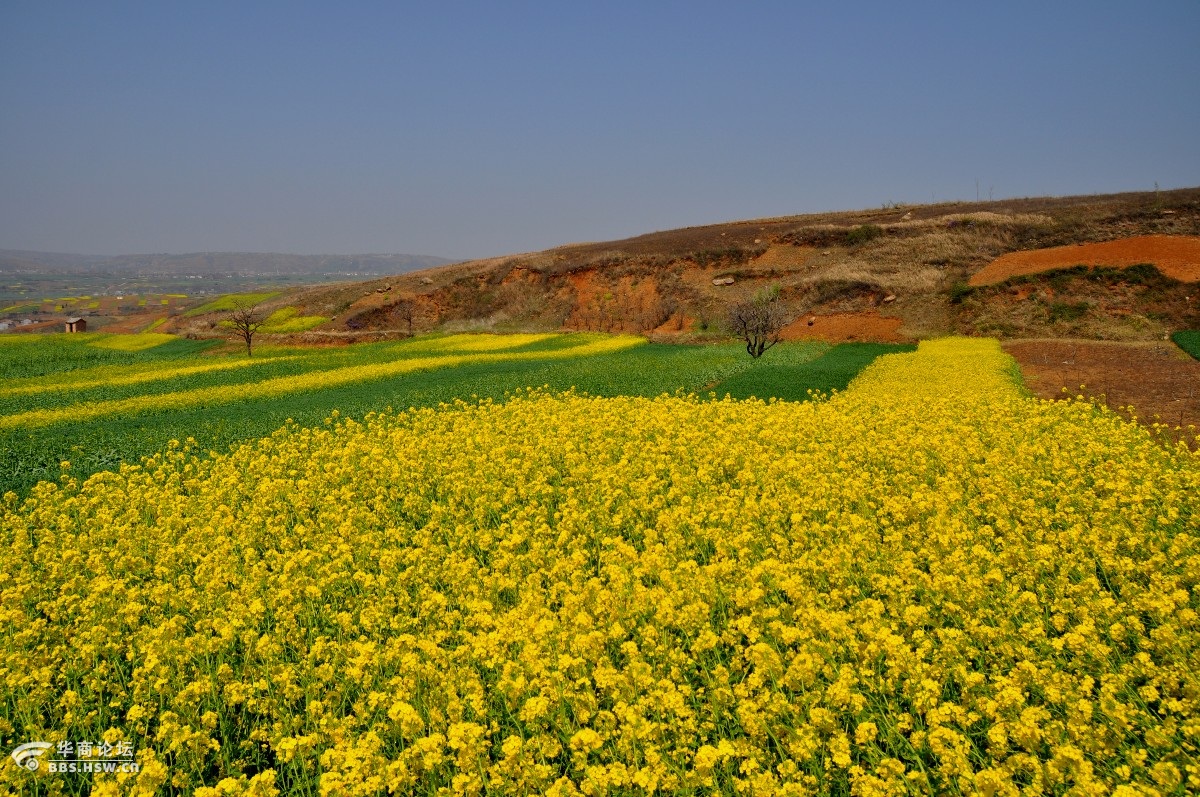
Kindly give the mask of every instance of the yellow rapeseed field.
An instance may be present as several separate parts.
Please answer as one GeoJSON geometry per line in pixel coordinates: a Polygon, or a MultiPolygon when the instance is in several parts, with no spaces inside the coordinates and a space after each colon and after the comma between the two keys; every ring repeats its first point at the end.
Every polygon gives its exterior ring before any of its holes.
{"type": "Polygon", "coordinates": [[[120,472],[39,485],[27,498],[5,497],[0,558],[0,737],[5,743],[97,739],[135,748],[139,773],[95,776],[29,773],[6,761],[0,788],[100,794],[557,794],[986,794],[1168,795],[1200,792],[1200,508],[1200,454],[1158,444],[1147,431],[1087,402],[1045,402],[1024,396],[996,342],[947,339],[878,360],[844,393],[806,404],[666,396],[651,400],[524,393],[509,400],[343,419],[310,430],[291,425],[229,454],[200,457],[188,441],[120,472]]]}
{"type": "Polygon", "coordinates": [[[277,356],[270,359],[221,360],[213,362],[180,366],[167,365],[157,362],[129,365],[108,365],[72,370],[64,373],[47,376],[7,379],[0,387],[0,398],[41,393],[68,393],[74,390],[98,385],[117,386],[150,383],[179,377],[263,366],[297,358],[286,356],[277,356]]]}
{"type": "MultiPolygon", "coordinates": [[[[99,335],[96,340],[90,344],[96,347],[130,352],[135,351],[141,351],[158,346],[176,339],[175,335],[147,331],[136,334],[99,335]]],[[[163,304],[168,303],[164,299],[163,304]]]]}
{"type": "MultiPolygon", "coordinates": [[[[178,409],[197,406],[230,403],[251,398],[262,398],[351,384],[425,371],[468,365],[509,361],[568,359],[615,352],[644,344],[645,338],[615,335],[583,342],[552,352],[494,351],[485,344],[476,344],[474,352],[469,341],[460,347],[449,341],[444,345],[451,353],[397,359],[392,361],[336,367],[293,375],[268,378],[253,383],[197,388],[104,401],[95,401],[58,408],[32,410],[0,416],[0,430],[43,427],[57,423],[136,413],[159,408],[178,409]]],[[[174,369],[159,369],[147,373],[155,379],[254,364],[250,360],[174,369]]],[[[120,384],[130,384],[145,380],[136,376],[128,376],[120,384]]],[[[57,381],[54,388],[59,389],[75,382],[57,381]]],[[[503,346],[504,336],[495,336],[501,342],[495,348],[503,346]]],[[[29,385],[20,385],[11,390],[28,389],[29,385]]],[[[276,356],[275,363],[289,358],[276,356]]],[[[539,339],[546,336],[519,336],[539,339]]],[[[6,389],[0,387],[0,397],[6,389]]]]}

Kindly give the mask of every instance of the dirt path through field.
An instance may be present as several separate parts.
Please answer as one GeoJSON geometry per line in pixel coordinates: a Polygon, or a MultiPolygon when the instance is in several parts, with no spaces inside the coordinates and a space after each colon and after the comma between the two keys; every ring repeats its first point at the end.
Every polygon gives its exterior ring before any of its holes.
{"type": "Polygon", "coordinates": [[[1013,252],[997,258],[970,278],[969,284],[975,286],[994,284],[1010,277],[1038,273],[1059,268],[1066,268],[1078,265],[1124,267],[1151,262],[1165,275],[1184,282],[1200,282],[1200,237],[1189,236],[1150,235],[1133,237],[1105,242],[1013,252]]]}
{"type": "Polygon", "coordinates": [[[907,340],[898,331],[903,322],[901,318],[885,317],[873,312],[835,313],[819,315],[804,315],[781,330],[781,339],[786,340],[821,340],[829,342],[903,342],[907,340]]]}
{"type": "Polygon", "coordinates": [[[1200,363],[1169,342],[1137,343],[1061,340],[1035,340],[1007,342],[1003,348],[1020,363],[1028,388],[1043,398],[1057,398],[1082,392],[1117,410],[1131,405],[1140,421],[1147,423],[1158,421],[1173,427],[1193,425],[1200,429],[1200,363]]]}

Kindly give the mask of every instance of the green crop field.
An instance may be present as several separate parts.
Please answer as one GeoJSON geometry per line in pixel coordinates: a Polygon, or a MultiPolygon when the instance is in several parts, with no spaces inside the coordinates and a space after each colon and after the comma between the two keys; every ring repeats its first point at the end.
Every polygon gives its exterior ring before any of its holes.
{"type": "Polygon", "coordinates": [[[880,355],[916,350],[914,345],[866,343],[847,343],[832,347],[813,359],[811,346],[792,344],[776,352],[777,347],[769,351],[763,360],[721,382],[717,387],[717,392],[737,398],[775,398],[798,401],[807,400],[809,390],[822,393],[844,390],[855,376],[880,355]]]}
{"type": "Polygon", "coordinates": [[[243,304],[250,305],[264,301],[278,295],[279,291],[269,292],[250,292],[225,295],[184,313],[185,317],[191,317],[211,312],[231,310],[243,304]]]}
{"type": "Polygon", "coordinates": [[[1183,330],[1175,332],[1172,336],[1172,340],[1185,351],[1193,357],[1200,360],[1200,330],[1183,330]]]}
{"type": "Polygon", "coordinates": [[[236,442],[268,435],[291,419],[302,425],[320,425],[334,409],[351,418],[387,408],[427,407],[462,399],[501,398],[531,386],[603,396],[653,396],[674,392],[804,400],[810,389],[825,392],[844,388],[851,378],[880,354],[912,348],[870,344],[781,343],[755,362],[736,344],[685,346],[651,344],[640,338],[583,334],[430,336],[401,342],[359,344],[336,348],[260,347],[251,359],[240,353],[213,352],[220,342],[188,340],[155,334],[127,335],[86,334],[9,337],[0,344],[0,491],[25,491],[38,481],[58,478],[64,460],[79,477],[162,451],[171,441],[192,438],[205,450],[224,450],[236,442]]]}
{"type": "Polygon", "coordinates": [[[111,347],[104,342],[124,339],[143,340],[141,335],[118,336],[99,333],[78,334],[18,335],[0,336],[0,376],[4,381],[4,388],[8,388],[12,380],[61,374],[83,368],[105,365],[163,362],[198,354],[219,345],[221,341],[197,341],[175,338],[149,349],[134,352],[111,347]]]}

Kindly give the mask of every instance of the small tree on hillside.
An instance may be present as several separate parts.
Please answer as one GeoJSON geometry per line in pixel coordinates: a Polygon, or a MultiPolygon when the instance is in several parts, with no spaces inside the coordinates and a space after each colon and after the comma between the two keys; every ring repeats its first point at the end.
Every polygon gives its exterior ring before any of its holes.
{"type": "Polygon", "coordinates": [[[753,299],[735,304],[730,310],[729,319],[731,328],[734,334],[746,343],[746,349],[752,358],[756,359],[779,341],[779,334],[787,322],[785,310],[779,300],[779,288],[775,287],[756,295],[753,299]]]}
{"type": "Polygon", "coordinates": [[[397,319],[407,323],[407,333],[410,338],[413,334],[413,323],[415,311],[414,303],[410,299],[402,298],[395,304],[392,312],[397,319]]]}
{"type": "Polygon", "coordinates": [[[252,340],[254,336],[266,321],[266,314],[259,308],[257,303],[237,302],[229,312],[227,323],[245,343],[248,356],[252,356],[252,340]]]}

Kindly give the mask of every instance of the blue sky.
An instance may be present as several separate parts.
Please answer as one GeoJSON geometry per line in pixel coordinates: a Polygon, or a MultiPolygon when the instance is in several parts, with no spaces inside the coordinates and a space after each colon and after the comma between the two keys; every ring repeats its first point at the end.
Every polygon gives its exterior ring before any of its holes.
{"type": "Polygon", "coordinates": [[[461,257],[489,256],[726,220],[938,200],[987,198],[1093,193],[1200,186],[1200,2],[833,3],[511,2],[500,3],[0,2],[0,247],[86,253],[261,251],[308,253],[406,252],[461,257]]]}

